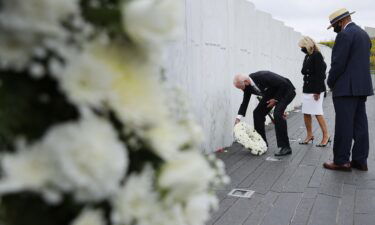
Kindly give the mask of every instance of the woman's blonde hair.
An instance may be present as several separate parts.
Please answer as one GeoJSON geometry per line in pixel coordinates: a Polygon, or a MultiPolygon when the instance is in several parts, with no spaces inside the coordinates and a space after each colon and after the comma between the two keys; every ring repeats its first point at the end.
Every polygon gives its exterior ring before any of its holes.
{"type": "Polygon", "coordinates": [[[303,36],[303,38],[299,41],[298,46],[299,44],[299,47],[303,48],[304,46],[307,50],[308,54],[310,54],[310,55],[315,51],[321,52],[319,48],[313,39],[307,36],[303,36]]]}

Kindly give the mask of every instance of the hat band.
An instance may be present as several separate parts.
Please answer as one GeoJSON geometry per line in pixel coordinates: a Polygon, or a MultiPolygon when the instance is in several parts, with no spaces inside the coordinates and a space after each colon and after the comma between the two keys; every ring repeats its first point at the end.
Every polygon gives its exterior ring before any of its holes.
{"type": "Polygon", "coordinates": [[[346,17],[350,15],[350,14],[348,11],[346,12],[345,13],[338,16],[331,20],[330,23],[333,24],[346,17]]]}

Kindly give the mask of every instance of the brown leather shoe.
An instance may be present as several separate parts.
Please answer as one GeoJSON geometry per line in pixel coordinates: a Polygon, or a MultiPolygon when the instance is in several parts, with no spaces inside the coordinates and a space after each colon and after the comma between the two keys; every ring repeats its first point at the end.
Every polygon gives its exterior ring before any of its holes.
{"type": "Polygon", "coordinates": [[[341,165],[338,165],[332,162],[327,162],[323,164],[323,167],[327,169],[334,170],[344,171],[349,172],[351,171],[351,167],[350,163],[346,163],[341,165]]]}
{"type": "Polygon", "coordinates": [[[361,164],[355,161],[351,161],[350,163],[351,167],[357,169],[361,171],[368,171],[368,166],[364,164],[361,164]]]}

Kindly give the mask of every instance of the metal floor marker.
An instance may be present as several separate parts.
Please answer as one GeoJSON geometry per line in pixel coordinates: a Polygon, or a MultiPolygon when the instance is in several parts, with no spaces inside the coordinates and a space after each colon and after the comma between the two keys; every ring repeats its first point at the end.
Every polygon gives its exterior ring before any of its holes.
{"type": "Polygon", "coordinates": [[[292,142],[296,142],[302,140],[300,139],[291,139],[288,141],[292,142]]]}
{"type": "Polygon", "coordinates": [[[251,190],[243,189],[232,189],[228,194],[229,196],[245,198],[250,198],[255,192],[251,190]]]}
{"type": "Polygon", "coordinates": [[[278,161],[282,161],[282,159],[280,158],[271,157],[267,157],[266,160],[267,161],[277,162],[278,161]]]}

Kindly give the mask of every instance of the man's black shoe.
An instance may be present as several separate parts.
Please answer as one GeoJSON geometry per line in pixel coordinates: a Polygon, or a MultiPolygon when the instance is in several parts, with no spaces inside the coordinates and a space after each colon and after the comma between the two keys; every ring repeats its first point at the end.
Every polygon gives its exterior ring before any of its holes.
{"type": "Polygon", "coordinates": [[[275,153],[275,156],[285,156],[291,154],[292,154],[292,149],[289,147],[282,147],[279,152],[275,153]]]}

